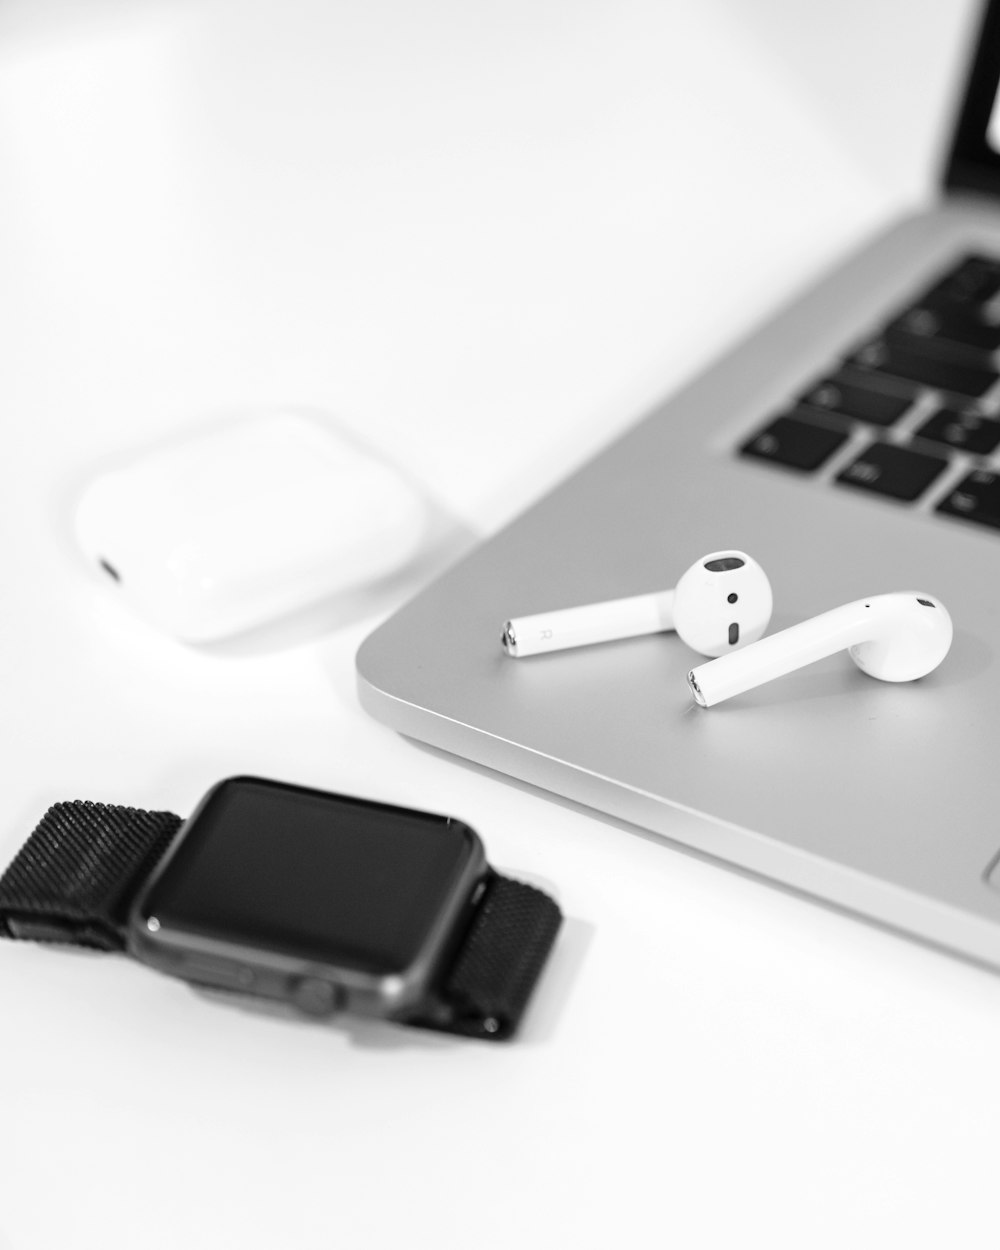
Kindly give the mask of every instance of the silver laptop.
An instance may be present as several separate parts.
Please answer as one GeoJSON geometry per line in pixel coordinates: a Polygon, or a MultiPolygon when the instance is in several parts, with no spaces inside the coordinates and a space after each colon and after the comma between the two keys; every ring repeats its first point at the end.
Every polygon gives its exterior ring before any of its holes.
{"type": "Polygon", "coordinates": [[[987,6],[939,202],[930,210],[898,222],[399,611],[364,642],[357,659],[360,701],[370,713],[401,733],[578,802],[1000,970],[1000,123],[994,105],[1000,73],[1000,0],[987,6]],[[849,601],[889,591],[924,590],[943,599],[956,625],[951,654],[930,677],[900,685],[873,680],[839,654],[709,710],[694,705],[685,675],[697,659],[676,636],[662,634],[518,660],[504,654],[500,634],[507,618],[670,587],[699,555],[727,548],[749,551],[769,573],[776,598],[771,632],[849,601]],[[706,819],[677,820],[677,809],[706,819]]]}

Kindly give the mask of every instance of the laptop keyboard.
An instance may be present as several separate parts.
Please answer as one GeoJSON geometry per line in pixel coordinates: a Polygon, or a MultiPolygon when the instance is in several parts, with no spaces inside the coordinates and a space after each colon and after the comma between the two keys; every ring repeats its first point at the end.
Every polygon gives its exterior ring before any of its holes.
{"type": "Polygon", "coordinates": [[[851,352],[740,446],[741,455],[817,477],[839,488],[859,490],[1000,530],[1000,429],[1000,259],[973,254],[962,259],[908,307],[899,310],[877,335],[851,352]]]}

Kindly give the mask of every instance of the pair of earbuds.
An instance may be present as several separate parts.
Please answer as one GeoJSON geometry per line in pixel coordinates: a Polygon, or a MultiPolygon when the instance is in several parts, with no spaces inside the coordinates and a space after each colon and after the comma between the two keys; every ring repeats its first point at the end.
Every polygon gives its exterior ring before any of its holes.
{"type": "Polygon", "coordinates": [[[774,604],[770,583],[761,566],[743,551],[720,551],[702,557],[685,572],[674,589],[513,619],[504,624],[502,642],[507,654],[515,658],[663,631],[674,631],[693,650],[712,659],[688,672],[688,685],[698,705],[709,707],[845,649],[863,673],[887,682],[913,681],[933,671],[947,655],[954,635],[951,618],[943,604],[933,596],[917,592],[889,593],[849,603],[764,638],[774,604]]]}

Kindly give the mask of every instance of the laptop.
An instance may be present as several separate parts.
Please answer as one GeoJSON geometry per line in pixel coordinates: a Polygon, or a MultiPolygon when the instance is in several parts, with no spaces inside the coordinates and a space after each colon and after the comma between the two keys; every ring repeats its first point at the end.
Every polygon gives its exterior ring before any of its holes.
{"type": "Polygon", "coordinates": [[[365,640],[357,656],[359,700],[372,716],[408,736],[1000,971],[1000,104],[1000,0],[987,4],[940,196],[932,207],[899,220],[409,602],[365,640]],[[956,624],[952,650],[938,670],[914,683],[874,681],[840,653],[710,709],[695,706],[686,678],[697,658],[675,635],[660,634],[512,660],[500,643],[506,619],[670,587],[700,554],[735,548],[752,554],[769,574],[776,602],[769,633],[864,596],[914,589],[940,597],[956,624]]]}

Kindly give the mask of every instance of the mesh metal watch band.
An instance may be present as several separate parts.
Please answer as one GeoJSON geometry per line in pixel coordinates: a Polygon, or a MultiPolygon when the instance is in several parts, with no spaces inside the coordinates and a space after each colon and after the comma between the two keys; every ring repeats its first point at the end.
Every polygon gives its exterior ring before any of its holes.
{"type": "Polygon", "coordinates": [[[561,925],[562,915],[553,899],[535,887],[492,873],[469,928],[437,991],[441,999],[433,1010],[422,1009],[408,1019],[408,1023],[465,1035],[501,1040],[513,1035],[561,925]]]}
{"type": "Polygon", "coordinates": [[[150,812],[135,808],[80,801],[53,804],[0,880],[0,935],[43,941],[55,941],[107,950],[123,950],[125,925],[131,897],[168,847],[182,820],[170,812],[150,812]]]}

